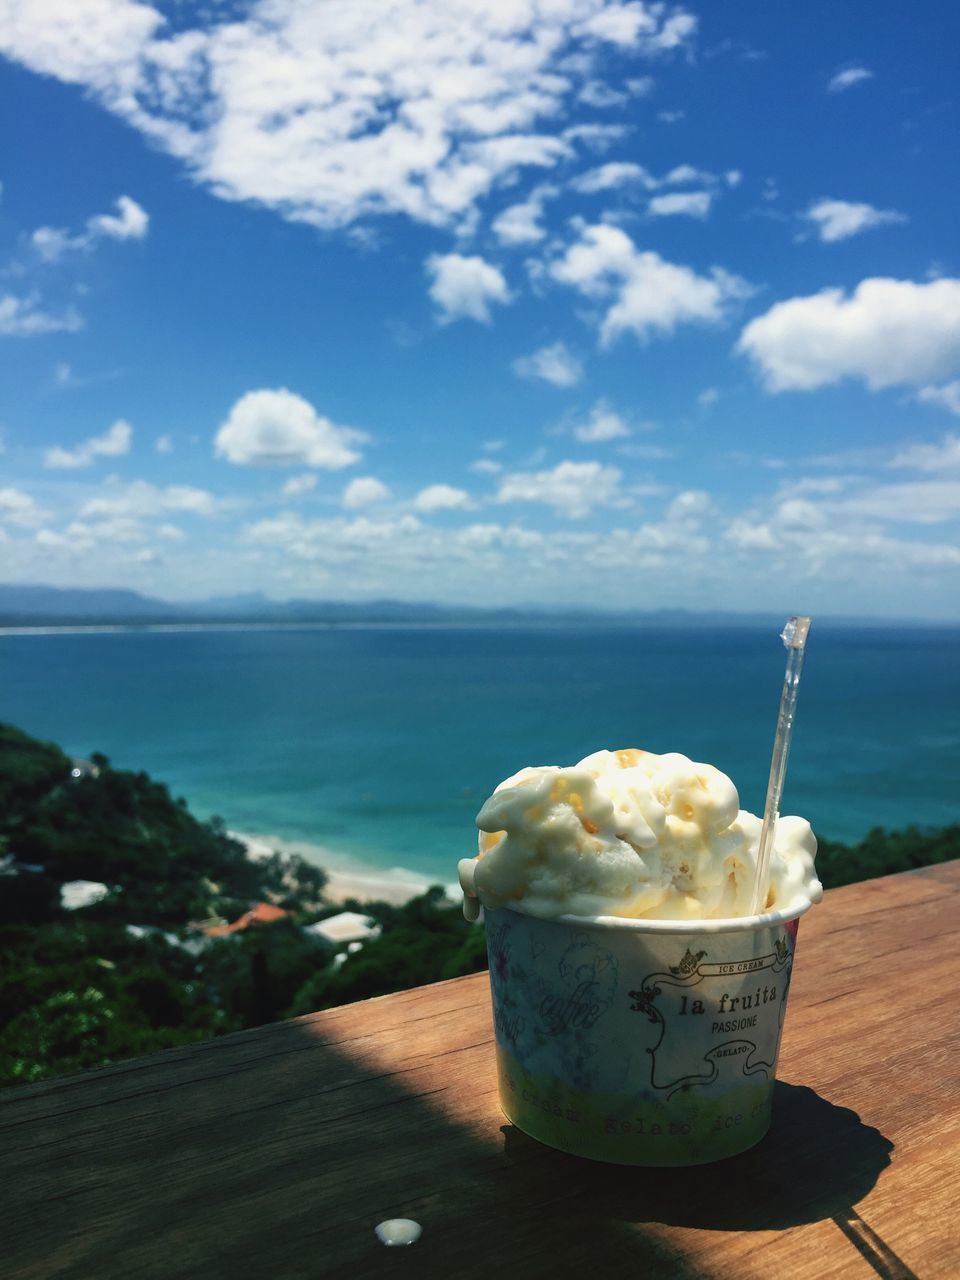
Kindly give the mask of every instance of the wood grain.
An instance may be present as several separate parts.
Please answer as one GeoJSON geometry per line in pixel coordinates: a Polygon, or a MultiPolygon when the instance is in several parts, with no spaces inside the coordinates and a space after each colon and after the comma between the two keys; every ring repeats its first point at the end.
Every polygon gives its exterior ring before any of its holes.
{"type": "Polygon", "coordinates": [[[615,1270],[645,1277],[950,1280],[960,1277],[960,970],[953,945],[960,862],[833,891],[803,921],[781,1057],[774,1126],[759,1148],[721,1164],[692,1170],[636,1170],[593,1164],[543,1148],[508,1125],[498,1110],[487,975],[439,983],[91,1073],[0,1093],[0,1165],[5,1213],[0,1242],[0,1275],[11,1280],[178,1279],[494,1276],[501,1266],[519,1277],[608,1275],[615,1270]],[[413,1217],[424,1226],[421,1241],[407,1249],[384,1249],[373,1236],[373,1225],[388,1217],[413,1217]]]}

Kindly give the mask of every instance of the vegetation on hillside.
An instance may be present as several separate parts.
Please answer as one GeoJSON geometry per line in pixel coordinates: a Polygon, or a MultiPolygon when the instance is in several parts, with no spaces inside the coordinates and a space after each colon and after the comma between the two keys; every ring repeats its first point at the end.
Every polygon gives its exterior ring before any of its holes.
{"type": "Polygon", "coordinates": [[[344,909],[327,901],[325,872],[295,855],[251,860],[218,819],[202,823],[148,775],[114,769],[98,754],[79,767],[56,746],[38,741],[11,726],[0,725],[0,960],[0,1085],[43,1079],[269,1022],[284,1017],[485,967],[483,931],[467,924],[438,888],[400,908],[384,903],[345,904],[379,921],[383,935],[338,966],[329,951],[301,927],[344,909]],[[209,940],[189,925],[213,918],[235,921],[259,900],[290,911],[288,918],[209,940]],[[84,879],[108,886],[106,898],[76,911],[61,908],[61,885],[84,879]]]}
{"type": "MultiPolygon", "coordinates": [[[[41,1080],[335,1005],[482,969],[486,964],[483,930],[467,923],[437,887],[399,908],[383,902],[332,904],[325,898],[326,874],[301,858],[278,855],[252,861],[218,818],[202,823],[147,774],[116,770],[99,754],[79,767],[57,747],[0,724],[0,1085],[41,1080]],[[344,909],[354,909],[378,920],[382,935],[340,962],[302,927],[344,909]],[[234,921],[256,901],[276,904],[291,913],[285,918],[212,940],[189,925],[213,917],[234,921]],[[61,885],[78,879],[106,884],[109,893],[100,901],[71,912],[61,906],[61,885]]],[[[827,888],[960,856],[960,825],[939,830],[873,831],[854,847],[822,839],[816,865],[827,888]]]]}

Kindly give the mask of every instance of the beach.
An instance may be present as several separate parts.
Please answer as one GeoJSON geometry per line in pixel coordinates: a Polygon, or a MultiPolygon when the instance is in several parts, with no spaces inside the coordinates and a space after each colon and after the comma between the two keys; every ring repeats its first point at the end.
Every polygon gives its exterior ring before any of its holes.
{"type": "MultiPolygon", "coordinates": [[[[335,851],[322,849],[310,843],[229,830],[227,835],[244,845],[248,857],[254,860],[266,859],[276,852],[286,856],[297,855],[324,870],[328,877],[325,895],[333,904],[341,904],[351,899],[362,901],[378,900],[398,907],[422,894],[437,881],[401,867],[379,868],[362,864],[335,851]]],[[[457,884],[443,884],[448,897],[458,901],[461,893],[457,884]]]]}

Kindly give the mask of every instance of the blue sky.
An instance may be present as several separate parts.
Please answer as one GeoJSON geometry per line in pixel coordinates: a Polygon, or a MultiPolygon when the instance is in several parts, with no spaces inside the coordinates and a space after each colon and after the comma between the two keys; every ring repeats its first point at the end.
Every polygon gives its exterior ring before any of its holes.
{"type": "Polygon", "coordinates": [[[960,258],[958,254],[958,13],[952,4],[661,5],[613,0],[263,0],[259,3],[139,4],[129,0],[0,0],[0,581],[130,587],[175,600],[259,590],[273,597],[441,599],[449,602],[744,609],[957,618],[960,589],[960,258]]]}

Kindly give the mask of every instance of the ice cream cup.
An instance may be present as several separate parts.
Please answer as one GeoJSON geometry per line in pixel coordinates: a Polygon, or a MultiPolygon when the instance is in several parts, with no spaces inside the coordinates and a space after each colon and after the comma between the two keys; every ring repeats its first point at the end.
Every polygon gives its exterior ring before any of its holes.
{"type": "Polygon", "coordinates": [[[551,1147],[596,1160],[640,1166],[690,1166],[736,1155],[760,1142],[769,1127],[776,1065],[795,950],[799,917],[811,904],[805,901],[791,909],[736,919],[691,921],[562,916],[544,920],[507,907],[485,912],[501,1108],[516,1128],[551,1147]]]}

